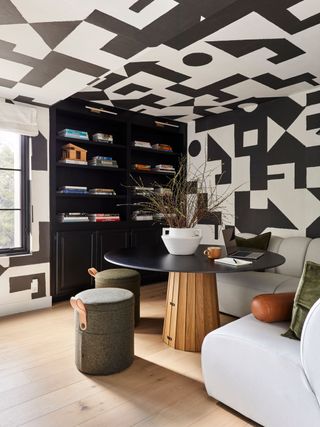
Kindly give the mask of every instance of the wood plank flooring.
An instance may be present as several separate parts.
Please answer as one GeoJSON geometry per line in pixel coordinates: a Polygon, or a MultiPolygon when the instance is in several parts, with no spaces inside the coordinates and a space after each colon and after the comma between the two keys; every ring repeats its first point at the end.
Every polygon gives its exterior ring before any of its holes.
{"type": "MultiPolygon", "coordinates": [[[[184,352],[167,347],[161,340],[166,290],[165,283],[142,287],[141,322],[135,333],[135,361],[130,368],[121,373],[109,376],[89,377],[78,372],[74,365],[74,344],[73,311],[67,302],[59,303],[52,308],[3,318],[0,319],[0,427],[26,426],[31,427],[70,427],[74,426],[93,427],[127,427],[131,426],[148,427],[176,427],[196,426],[239,427],[250,426],[254,424],[208,397],[203,386],[199,354],[184,352]]],[[[225,323],[233,319],[222,315],[221,324],[225,323]]]]}

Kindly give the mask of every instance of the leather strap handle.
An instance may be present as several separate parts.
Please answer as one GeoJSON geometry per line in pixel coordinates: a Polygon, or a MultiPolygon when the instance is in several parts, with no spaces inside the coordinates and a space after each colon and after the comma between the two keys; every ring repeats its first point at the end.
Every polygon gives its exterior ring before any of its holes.
{"type": "Polygon", "coordinates": [[[71,297],[70,302],[71,305],[73,309],[77,311],[79,313],[80,327],[81,330],[86,330],[87,328],[87,313],[86,308],[84,304],[81,299],[78,299],[74,297],[71,297]]]}
{"type": "Polygon", "coordinates": [[[98,272],[94,267],[92,267],[88,269],[88,272],[90,276],[95,277],[98,272]]]}

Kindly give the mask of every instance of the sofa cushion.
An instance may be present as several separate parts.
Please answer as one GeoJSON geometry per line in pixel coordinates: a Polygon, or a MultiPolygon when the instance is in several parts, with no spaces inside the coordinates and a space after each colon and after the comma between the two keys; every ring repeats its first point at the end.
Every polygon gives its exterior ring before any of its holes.
{"type": "Polygon", "coordinates": [[[206,389],[209,395],[262,425],[270,427],[278,427],[283,426],[298,427],[303,426],[314,427],[319,426],[320,412],[317,400],[309,385],[300,361],[300,342],[283,338],[281,334],[288,327],[288,322],[267,324],[257,320],[250,315],[213,331],[206,336],[202,346],[202,367],[206,389]]]}
{"type": "Polygon", "coordinates": [[[320,297],[320,265],[307,260],[305,264],[303,273],[295,296],[290,327],[284,336],[291,338],[300,339],[304,322],[311,308],[320,297]]]}
{"type": "Polygon", "coordinates": [[[314,238],[316,239],[312,239],[307,249],[307,251],[305,257],[305,261],[311,261],[320,264],[320,238],[314,238]]]}
{"type": "Polygon", "coordinates": [[[271,235],[269,231],[268,233],[264,233],[250,238],[245,238],[238,236],[236,236],[236,240],[237,246],[241,247],[254,248],[252,249],[267,250],[268,248],[269,243],[271,235]]]}
{"type": "Polygon", "coordinates": [[[230,274],[217,274],[217,284],[219,300],[219,311],[239,317],[245,316],[251,312],[251,302],[254,297],[259,294],[270,293],[275,293],[280,286],[287,281],[290,282],[289,291],[295,291],[298,285],[299,279],[288,276],[270,272],[238,272],[230,274]],[[295,289],[291,290],[292,286],[295,289]]]}
{"type": "Polygon", "coordinates": [[[278,253],[286,258],[286,262],[280,266],[276,268],[276,272],[285,275],[297,277],[301,278],[306,253],[311,240],[310,238],[302,237],[289,237],[282,240],[279,248],[278,253]]]}

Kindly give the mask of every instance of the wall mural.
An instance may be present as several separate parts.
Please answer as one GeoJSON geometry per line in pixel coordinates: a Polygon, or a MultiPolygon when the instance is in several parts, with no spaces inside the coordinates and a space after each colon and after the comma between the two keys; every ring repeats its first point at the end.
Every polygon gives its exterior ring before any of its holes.
{"type": "Polygon", "coordinates": [[[0,257],[0,316],[18,312],[32,310],[36,308],[43,308],[51,305],[50,288],[50,234],[49,211],[49,175],[48,162],[49,120],[49,112],[47,108],[36,107],[40,132],[38,136],[31,139],[30,149],[31,153],[31,203],[33,207],[33,221],[31,227],[31,241],[32,253],[28,255],[9,257],[0,257]],[[31,291],[31,283],[33,279],[37,279],[38,283],[37,290],[31,291]]]}
{"type": "Polygon", "coordinates": [[[189,125],[189,143],[188,147],[190,164],[199,167],[206,160],[210,168],[215,168],[211,184],[219,183],[220,192],[228,186],[242,185],[235,192],[234,199],[229,207],[232,218],[225,219],[224,223],[234,223],[239,232],[261,233],[268,228],[278,235],[305,235],[311,237],[320,237],[320,136],[315,133],[320,127],[320,90],[283,98],[260,105],[255,111],[249,113],[244,111],[230,112],[200,119],[189,125]]]}
{"type": "Polygon", "coordinates": [[[73,95],[88,100],[157,116],[161,116],[186,122],[195,119],[236,109],[239,103],[253,99],[258,103],[310,89],[320,83],[320,73],[318,45],[315,41],[320,38],[320,5],[316,0],[197,0],[108,0],[55,0],[2,0],[0,23],[0,96],[24,102],[49,105],[73,95]]]}

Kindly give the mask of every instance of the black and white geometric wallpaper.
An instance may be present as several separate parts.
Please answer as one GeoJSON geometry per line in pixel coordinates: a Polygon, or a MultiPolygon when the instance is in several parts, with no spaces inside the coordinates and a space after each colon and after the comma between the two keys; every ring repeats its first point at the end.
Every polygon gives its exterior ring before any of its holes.
{"type": "Polygon", "coordinates": [[[320,83],[319,39],[320,35],[320,2],[315,0],[102,0],[0,0],[0,96],[25,102],[50,105],[72,95],[104,104],[187,122],[195,119],[236,109],[239,103],[254,99],[257,103],[311,89],[320,83]]]}
{"type": "Polygon", "coordinates": [[[188,125],[188,148],[190,165],[199,168],[206,160],[209,168],[213,170],[211,185],[218,183],[219,193],[229,187],[234,188],[241,184],[229,201],[228,211],[231,216],[224,221],[228,224],[235,224],[239,232],[250,233],[259,233],[270,229],[274,234],[284,236],[305,235],[311,237],[320,237],[320,136],[316,132],[320,127],[320,89],[311,91],[261,104],[253,112],[235,111],[200,119],[188,125]]]}
{"type": "Polygon", "coordinates": [[[31,226],[31,254],[11,257],[0,257],[0,316],[47,307],[51,306],[50,285],[50,225],[49,220],[50,216],[49,211],[49,164],[48,160],[49,148],[49,108],[37,107],[37,119],[39,127],[39,135],[30,139],[30,149],[31,157],[30,161],[31,167],[31,203],[33,207],[33,220],[31,226]],[[37,279],[37,290],[31,289],[31,283],[33,279],[37,279]]]}

